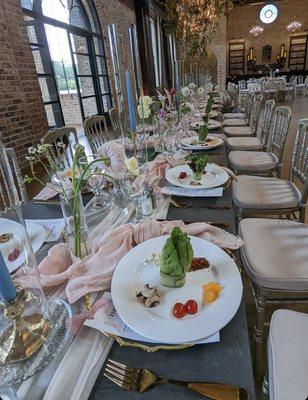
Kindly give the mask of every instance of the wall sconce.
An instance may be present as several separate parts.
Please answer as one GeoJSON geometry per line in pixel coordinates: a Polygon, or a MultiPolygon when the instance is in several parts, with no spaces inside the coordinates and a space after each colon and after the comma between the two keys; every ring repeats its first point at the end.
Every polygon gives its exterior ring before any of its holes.
{"type": "Polygon", "coordinates": [[[302,26],[302,24],[298,21],[294,19],[294,21],[293,21],[287,26],[287,30],[290,32],[295,32],[300,30],[302,26]]]}
{"type": "Polygon", "coordinates": [[[264,29],[264,28],[258,25],[257,25],[253,27],[252,27],[250,31],[250,34],[255,37],[256,37],[263,33],[264,29]]]}
{"type": "Polygon", "coordinates": [[[247,69],[250,71],[255,69],[256,61],[256,57],[254,55],[254,49],[255,48],[251,47],[247,56],[247,69]]]}

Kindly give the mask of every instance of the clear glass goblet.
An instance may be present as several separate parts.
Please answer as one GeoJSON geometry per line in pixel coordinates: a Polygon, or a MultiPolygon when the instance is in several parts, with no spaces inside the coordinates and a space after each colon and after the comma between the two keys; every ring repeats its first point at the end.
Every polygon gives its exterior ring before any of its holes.
{"type": "Polygon", "coordinates": [[[111,207],[110,194],[109,196],[108,186],[105,184],[108,182],[106,176],[103,174],[107,173],[106,166],[100,159],[93,156],[88,156],[79,160],[80,166],[83,168],[88,168],[88,171],[87,178],[88,176],[87,185],[89,189],[95,196],[94,202],[91,206],[90,211],[94,211],[101,210],[106,208],[111,207]]]}

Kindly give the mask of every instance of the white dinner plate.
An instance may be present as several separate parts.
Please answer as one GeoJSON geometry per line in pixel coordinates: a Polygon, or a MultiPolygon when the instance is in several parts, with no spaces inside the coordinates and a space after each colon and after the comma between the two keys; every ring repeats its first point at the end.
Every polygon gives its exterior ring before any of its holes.
{"type": "MultiPolygon", "coordinates": [[[[208,129],[210,130],[217,129],[221,127],[222,125],[221,123],[215,120],[211,119],[209,120],[208,129]]],[[[197,130],[202,126],[204,125],[204,122],[202,121],[198,121],[200,122],[192,122],[190,126],[192,129],[197,130]]]]}
{"type": "Polygon", "coordinates": [[[166,177],[167,181],[175,186],[181,187],[189,189],[204,189],[216,187],[223,185],[224,183],[228,181],[229,177],[228,173],[221,167],[215,164],[211,164],[211,172],[204,173],[199,181],[201,185],[193,185],[188,182],[193,177],[193,173],[191,169],[188,165],[180,165],[168,170],[166,173],[166,177]],[[187,172],[187,177],[183,179],[179,179],[180,172],[187,172]]]}
{"type": "MultiPolygon", "coordinates": [[[[21,224],[11,220],[4,218],[0,218],[0,235],[6,233],[14,235],[8,242],[4,243],[0,243],[0,251],[1,251],[10,274],[20,267],[25,261],[26,254],[25,253],[23,244],[24,238],[24,229],[21,224]],[[20,255],[13,261],[9,261],[7,257],[15,249],[20,250],[20,255]]],[[[46,235],[46,233],[43,227],[39,225],[32,222],[27,222],[26,224],[32,247],[35,254],[41,247],[44,242],[46,235]]]]}
{"type": "Polygon", "coordinates": [[[116,310],[122,320],[133,330],[143,336],[160,342],[173,344],[191,342],[211,336],[227,325],[236,313],[241,302],[242,294],[242,283],[240,274],[234,261],[219,247],[201,238],[191,237],[191,243],[193,247],[195,257],[204,257],[210,262],[210,268],[187,273],[185,286],[178,288],[169,288],[161,285],[159,268],[150,262],[144,262],[152,253],[160,253],[166,241],[169,236],[160,236],[141,243],[128,252],[119,263],[114,273],[111,286],[112,299],[116,310]],[[160,304],[153,308],[146,308],[137,301],[135,292],[147,283],[158,290],[161,300],[160,304]],[[190,299],[194,299],[198,304],[199,312],[195,315],[187,315],[182,319],[176,319],[171,312],[176,301],[184,303],[190,299]],[[222,286],[222,290],[217,300],[209,305],[202,305],[202,285],[212,281],[218,282],[222,286]]]}
{"type": "Polygon", "coordinates": [[[203,145],[198,143],[196,144],[191,144],[194,142],[198,142],[199,137],[197,136],[190,137],[188,138],[182,139],[181,143],[184,149],[199,150],[207,150],[214,149],[223,145],[224,144],[224,140],[216,136],[211,135],[207,135],[207,139],[211,139],[211,142],[205,142],[203,145]]]}
{"type": "MultiPolygon", "coordinates": [[[[210,113],[210,118],[217,118],[219,115],[218,111],[214,110],[213,109],[210,113]]],[[[195,119],[196,118],[200,118],[202,119],[204,115],[204,113],[198,112],[194,114],[195,119]]]]}

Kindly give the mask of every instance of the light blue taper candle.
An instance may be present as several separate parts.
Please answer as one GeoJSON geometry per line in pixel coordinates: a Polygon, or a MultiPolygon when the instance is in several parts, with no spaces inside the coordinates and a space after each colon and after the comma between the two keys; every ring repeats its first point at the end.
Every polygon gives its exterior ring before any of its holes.
{"type": "Polygon", "coordinates": [[[132,88],[130,74],[128,70],[127,69],[125,73],[126,85],[127,96],[128,102],[128,106],[130,122],[130,128],[132,132],[136,132],[136,120],[134,103],[133,98],[132,88]]]}
{"type": "Polygon", "coordinates": [[[16,290],[9,272],[1,252],[0,253],[0,298],[4,300],[5,302],[9,302],[15,299],[16,297],[16,290]]]}

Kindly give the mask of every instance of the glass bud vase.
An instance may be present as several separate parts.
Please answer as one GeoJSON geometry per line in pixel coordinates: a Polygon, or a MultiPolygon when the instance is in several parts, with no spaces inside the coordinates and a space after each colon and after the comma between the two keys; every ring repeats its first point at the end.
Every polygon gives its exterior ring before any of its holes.
{"type": "Polygon", "coordinates": [[[7,150],[0,139],[0,186],[1,190],[0,247],[0,392],[15,383],[21,382],[34,374],[47,364],[52,357],[59,352],[69,336],[67,332],[66,322],[71,315],[70,307],[63,301],[54,297],[46,299],[42,288],[40,276],[34,251],[38,251],[42,245],[45,237],[45,231],[38,225],[32,222],[26,224],[22,212],[22,203],[20,199],[7,155],[7,150]]]}
{"type": "Polygon", "coordinates": [[[60,199],[62,211],[65,222],[65,231],[67,238],[69,244],[73,255],[81,259],[83,259],[88,253],[87,243],[88,239],[88,230],[81,192],[76,195],[69,198],[67,195],[60,195],[60,199]]]}

